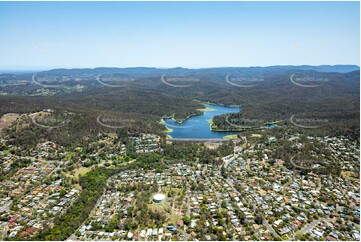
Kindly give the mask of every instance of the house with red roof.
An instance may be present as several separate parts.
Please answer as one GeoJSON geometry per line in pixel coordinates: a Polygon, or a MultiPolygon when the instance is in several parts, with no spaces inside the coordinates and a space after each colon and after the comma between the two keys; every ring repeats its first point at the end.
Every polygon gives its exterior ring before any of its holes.
{"type": "Polygon", "coordinates": [[[20,216],[18,215],[13,216],[12,218],[10,218],[8,222],[11,223],[15,222],[19,217],[20,219],[20,216]]]}

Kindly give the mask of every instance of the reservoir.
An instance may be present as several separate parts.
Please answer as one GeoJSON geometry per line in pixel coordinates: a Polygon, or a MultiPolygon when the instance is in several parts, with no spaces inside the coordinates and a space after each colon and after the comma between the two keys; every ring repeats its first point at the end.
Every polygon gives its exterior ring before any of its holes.
{"type": "Polygon", "coordinates": [[[238,107],[229,107],[217,105],[209,104],[205,104],[207,110],[203,110],[203,115],[192,116],[186,120],[181,123],[177,122],[171,118],[164,118],[164,123],[168,129],[172,129],[172,132],[166,133],[173,138],[203,139],[207,139],[222,138],[227,135],[235,134],[238,132],[228,132],[212,131],[210,128],[210,120],[215,116],[223,114],[234,113],[238,113],[241,109],[238,107]]]}

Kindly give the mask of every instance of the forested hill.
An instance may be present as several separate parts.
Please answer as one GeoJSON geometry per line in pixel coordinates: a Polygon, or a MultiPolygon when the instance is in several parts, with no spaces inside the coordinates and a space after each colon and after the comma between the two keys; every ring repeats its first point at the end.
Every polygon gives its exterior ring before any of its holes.
{"type": "MultiPolygon", "coordinates": [[[[11,136],[23,143],[51,135],[63,141],[60,143],[83,141],[90,134],[96,135],[99,131],[107,129],[97,123],[99,115],[111,120],[119,118],[133,121],[126,125],[130,131],[162,133],[166,128],[158,122],[164,116],[173,116],[180,121],[192,114],[199,114],[198,108],[202,108],[202,102],[241,106],[242,119],[272,121],[288,120],[293,116],[302,121],[306,122],[323,120],[322,128],[333,134],[344,134],[359,137],[360,109],[360,71],[358,66],[338,66],[289,66],[222,68],[193,69],[179,68],[164,69],[156,68],[106,68],[84,69],[59,69],[38,73],[35,81],[32,73],[7,75],[0,75],[0,115],[8,113],[24,113],[37,112],[44,109],[53,109],[63,111],[69,111],[79,116],[68,116],[67,131],[54,129],[44,131],[37,127],[31,132],[31,136],[24,132],[14,131],[11,136]]],[[[219,129],[227,128],[225,118],[219,117],[216,123],[219,129]]]]}

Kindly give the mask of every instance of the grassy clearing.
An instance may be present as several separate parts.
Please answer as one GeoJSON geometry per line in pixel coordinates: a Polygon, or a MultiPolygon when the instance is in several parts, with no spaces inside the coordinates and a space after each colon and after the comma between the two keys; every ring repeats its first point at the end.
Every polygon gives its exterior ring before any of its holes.
{"type": "Polygon", "coordinates": [[[349,171],[341,171],[341,176],[344,178],[351,180],[359,180],[359,179],[356,173],[349,171]]]}
{"type": "Polygon", "coordinates": [[[0,118],[0,133],[1,131],[1,130],[9,127],[20,117],[20,115],[13,113],[7,113],[9,114],[5,114],[1,117],[0,118]]]}
{"type": "Polygon", "coordinates": [[[69,173],[71,172],[67,172],[66,175],[72,178],[78,178],[79,174],[82,176],[84,175],[92,169],[89,167],[81,167],[79,168],[78,168],[72,171],[75,173],[73,175],[69,173]]]}
{"type": "Polygon", "coordinates": [[[181,217],[181,215],[177,214],[173,211],[172,212],[169,218],[169,223],[175,225],[176,225],[181,217]]]}
{"type": "Polygon", "coordinates": [[[168,214],[167,210],[171,210],[171,206],[170,205],[167,201],[163,201],[162,203],[152,203],[148,205],[148,208],[153,211],[156,211],[168,214]]]}
{"type": "Polygon", "coordinates": [[[75,174],[73,175],[78,176],[79,174],[82,175],[83,175],[90,171],[91,169],[87,167],[83,167],[79,168],[75,170],[75,174]]]}
{"type": "Polygon", "coordinates": [[[235,134],[231,135],[227,135],[222,138],[229,139],[233,139],[238,138],[237,135],[238,134],[235,134]]]}

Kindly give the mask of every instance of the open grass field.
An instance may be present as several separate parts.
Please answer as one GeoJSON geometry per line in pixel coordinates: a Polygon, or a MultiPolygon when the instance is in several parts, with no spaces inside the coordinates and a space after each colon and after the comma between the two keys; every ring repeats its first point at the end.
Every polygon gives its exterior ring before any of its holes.
{"type": "Polygon", "coordinates": [[[254,138],[259,138],[263,136],[260,134],[252,134],[251,137],[254,138]]]}
{"type": "Polygon", "coordinates": [[[235,134],[231,135],[227,135],[222,138],[229,139],[233,139],[238,138],[237,135],[238,134],[235,134]]]}
{"type": "Polygon", "coordinates": [[[6,128],[10,127],[12,123],[16,121],[20,116],[20,115],[13,113],[9,113],[4,115],[0,118],[0,133],[1,131],[1,130],[6,128]]]}
{"type": "Polygon", "coordinates": [[[359,179],[356,173],[349,171],[342,171],[341,174],[342,177],[347,179],[356,181],[359,180],[359,179]]]}
{"type": "Polygon", "coordinates": [[[72,178],[78,178],[79,174],[83,176],[85,174],[91,170],[91,168],[87,167],[81,167],[79,168],[78,168],[74,170],[70,173],[71,172],[67,172],[66,175],[72,178]]]}

